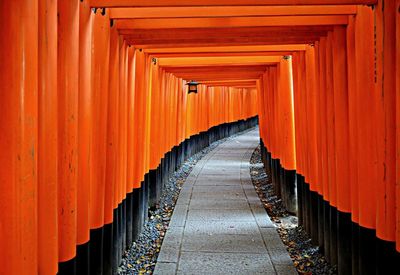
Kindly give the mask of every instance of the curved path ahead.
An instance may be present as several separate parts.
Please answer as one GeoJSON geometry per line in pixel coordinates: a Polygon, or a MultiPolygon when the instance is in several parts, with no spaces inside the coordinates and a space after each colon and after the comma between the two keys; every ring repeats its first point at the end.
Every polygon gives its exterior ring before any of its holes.
{"type": "Polygon", "coordinates": [[[250,158],[259,141],[258,128],[232,138],[222,143],[198,162],[184,184],[175,208],[168,231],[163,242],[154,274],[297,274],[290,258],[274,227],[262,205],[255,191],[250,178],[249,163],[250,158]]]}

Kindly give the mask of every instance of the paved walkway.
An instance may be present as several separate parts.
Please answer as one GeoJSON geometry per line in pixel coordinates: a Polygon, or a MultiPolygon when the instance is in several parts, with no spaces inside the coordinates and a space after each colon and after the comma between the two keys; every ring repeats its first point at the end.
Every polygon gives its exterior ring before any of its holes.
{"type": "Polygon", "coordinates": [[[259,141],[258,130],[253,130],[222,143],[198,162],[184,184],[179,197],[167,232],[161,248],[154,274],[297,274],[290,258],[274,227],[262,205],[255,191],[250,178],[249,161],[252,153],[259,141]]]}

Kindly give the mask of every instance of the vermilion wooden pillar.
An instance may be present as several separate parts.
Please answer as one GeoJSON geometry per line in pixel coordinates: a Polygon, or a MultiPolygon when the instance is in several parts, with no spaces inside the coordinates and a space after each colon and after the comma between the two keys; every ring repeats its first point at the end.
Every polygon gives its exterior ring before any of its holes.
{"type": "Polygon", "coordinates": [[[374,146],[372,138],[365,138],[374,136],[374,129],[369,124],[373,119],[375,109],[374,104],[374,64],[373,60],[374,56],[373,39],[373,16],[371,8],[365,7],[359,7],[355,27],[355,56],[357,75],[357,98],[358,100],[357,111],[359,123],[357,128],[358,130],[358,138],[359,142],[357,147],[358,165],[358,176],[363,185],[359,187],[359,213],[360,225],[371,229],[375,228],[376,206],[375,201],[376,179],[376,156],[373,150],[374,146]]]}
{"type": "Polygon", "coordinates": [[[119,64],[120,69],[119,79],[120,83],[119,86],[119,106],[118,110],[119,138],[119,146],[118,157],[119,161],[117,162],[118,168],[117,180],[118,190],[118,217],[115,219],[118,223],[118,246],[117,251],[118,259],[118,264],[122,258],[122,254],[126,247],[126,197],[127,175],[127,126],[128,113],[127,111],[128,103],[127,90],[128,86],[127,79],[127,45],[124,40],[120,40],[119,47],[120,47],[119,64]]]}
{"type": "Polygon", "coordinates": [[[280,105],[279,105],[280,109],[278,115],[281,125],[276,131],[280,131],[280,147],[282,148],[280,157],[282,166],[285,169],[282,171],[283,175],[284,193],[285,204],[288,210],[293,213],[297,213],[296,183],[295,173],[296,169],[296,157],[295,134],[295,129],[293,97],[293,85],[292,62],[291,57],[280,61],[279,67],[279,76],[278,89],[280,105]]]}
{"type": "Polygon", "coordinates": [[[137,49],[136,52],[135,89],[135,118],[136,124],[137,134],[135,133],[136,142],[135,143],[135,148],[137,148],[137,154],[136,158],[137,164],[137,179],[139,183],[144,180],[144,143],[144,135],[138,133],[144,133],[144,101],[145,97],[144,86],[145,58],[144,51],[137,49]]]}
{"type": "Polygon", "coordinates": [[[151,98],[152,92],[150,89],[150,78],[151,70],[150,66],[152,65],[151,58],[150,56],[146,54],[145,59],[146,61],[144,77],[145,78],[144,87],[144,91],[143,89],[145,100],[144,99],[145,105],[145,123],[144,132],[145,136],[144,149],[145,154],[144,157],[144,174],[147,174],[149,172],[150,156],[151,152],[150,151],[150,143],[151,121],[151,98]]]}
{"type": "Polygon", "coordinates": [[[377,177],[380,183],[376,188],[377,205],[376,212],[377,260],[377,270],[379,274],[386,274],[397,268],[396,263],[400,257],[395,251],[396,219],[396,163],[396,73],[396,61],[394,57],[399,50],[396,46],[396,14],[400,12],[396,7],[395,1],[386,1],[380,0],[375,10],[375,19],[376,63],[375,100],[376,112],[377,156],[378,160],[377,173],[377,177]]]}
{"type": "Polygon", "coordinates": [[[135,152],[134,143],[135,135],[134,137],[135,121],[135,100],[134,102],[135,96],[135,51],[133,47],[128,47],[128,75],[127,73],[128,80],[128,100],[127,98],[128,103],[127,110],[128,114],[127,127],[128,127],[127,140],[127,192],[131,192],[134,187],[135,179],[134,173],[135,165],[135,152]]]}
{"type": "Polygon", "coordinates": [[[91,152],[91,173],[90,177],[92,182],[90,190],[90,209],[91,243],[90,264],[91,272],[101,272],[103,268],[103,251],[100,249],[103,247],[105,194],[106,158],[107,117],[108,92],[109,62],[110,27],[108,10],[97,10],[93,20],[92,41],[92,77],[91,79],[93,104],[92,109],[92,131],[93,129],[91,152]]]}
{"type": "Polygon", "coordinates": [[[351,224],[350,213],[351,209],[349,177],[350,174],[349,152],[348,99],[347,61],[346,42],[346,31],[345,27],[339,26],[335,26],[333,32],[333,46],[332,50],[334,63],[333,64],[333,77],[334,81],[333,85],[334,95],[335,136],[335,164],[337,200],[337,217],[338,269],[341,274],[351,274],[351,248],[348,243],[351,243],[351,224]]]}
{"type": "Polygon", "coordinates": [[[118,205],[117,190],[117,186],[119,182],[118,177],[118,159],[120,155],[118,151],[119,138],[119,116],[118,118],[120,85],[119,77],[120,71],[119,63],[120,47],[119,48],[120,37],[115,25],[110,27],[110,35],[109,70],[107,114],[107,129],[106,154],[105,194],[104,209],[104,252],[105,252],[103,265],[105,273],[110,272],[115,266],[117,259],[116,255],[117,251],[116,237],[118,230],[118,215],[117,209],[118,205]]]}
{"type": "Polygon", "coordinates": [[[37,108],[38,100],[38,1],[24,1],[1,1],[0,6],[1,23],[0,28],[1,35],[0,42],[0,100],[1,104],[0,129],[0,190],[0,241],[2,248],[0,252],[0,259],[2,271],[6,274],[22,274],[28,270],[36,270],[38,266],[37,217],[37,182],[38,134],[37,130],[38,122],[38,112],[37,108]]]}
{"type": "MultiPolygon", "coordinates": [[[[396,79],[396,172],[396,196],[397,200],[396,207],[396,248],[399,253],[400,251],[400,209],[399,205],[400,191],[400,140],[400,89],[400,54],[398,50],[395,55],[396,61],[396,73],[395,71],[396,79]]],[[[396,49],[400,49],[400,13],[397,11],[396,18],[396,49]]],[[[400,7],[400,0],[396,0],[396,5],[395,10],[399,11],[400,7]]]]}
{"type": "Polygon", "coordinates": [[[91,160],[91,146],[93,132],[92,129],[92,106],[93,100],[92,96],[91,75],[91,69],[92,56],[91,51],[92,47],[92,22],[93,14],[86,0],[79,3],[79,87],[78,110],[78,149],[79,153],[78,166],[77,205],[77,269],[83,272],[89,273],[89,259],[90,221],[89,210],[90,206],[89,199],[90,189],[92,182],[90,178],[91,160]]]}
{"type": "Polygon", "coordinates": [[[366,274],[372,273],[376,266],[375,257],[368,251],[375,247],[376,209],[376,183],[378,182],[377,173],[376,136],[376,128],[371,127],[371,123],[375,123],[374,84],[375,77],[374,72],[374,23],[373,10],[369,7],[358,7],[355,25],[355,58],[357,77],[356,75],[357,87],[356,91],[357,103],[357,116],[358,120],[357,135],[358,139],[357,148],[357,170],[359,182],[359,223],[360,227],[359,252],[359,273],[366,274]]]}
{"type": "Polygon", "coordinates": [[[395,103],[396,97],[395,91],[396,83],[396,68],[395,57],[397,52],[395,39],[396,33],[396,27],[395,20],[396,14],[395,10],[396,6],[394,1],[380,1],[375,13],[376,20],[375,20],[377,48],[377,66],[375,89],[375,101],[377,112],[377,130],[378,166],[378,179],[382,184],[377,185],[377,237],[386,241],[395,241],[395,194],[396,166],[395,168],[396,150],[395,140],[396,136],[396,107],[395,103]]]}
{"type": "Polygon", "coordinates": [[[326,125],[327,121],[326,102],[326,37],[321,37],[319,44],[319,82],[318,101],[319,135],[319,139],[320,141],[319,146],[318,153],[320,157],[319,165],[320,177],[320,183],[319,194],[322,195],[325,200],[328,200],[328,191],[328,178],[327,171],[328,173],[327,164],[327,129],[326,125]]]}
{"type": "Polygon", "coordinates": [[[58,267],[58,256],[57,191],[57,101],[57,1],[40,0],[39,5],[39,62],[38,71],[39,95],[38,148],[38,272],[41,274],[53,274],[57,273],[58,267]]]}
{"type": "Polygon", "coordinates": [[[282,100],[282,108],[280,113],[283,119],[283,124],[285,128],[281,130],[283,130],[283,144],[285,152],[285,160],[284,165],[286,166],[285,169],[290,170],[296,170],[296,163],[295,140],[295,134],[294,113],[293,88],[292,59],[291,58],[280,61],[280,82],[281,80],[280,86],[281,90],[280,92],[282,100]]]}
{"type": "Polygon", "coordinates": [[[355,17],[349,17],[349,23],[346,32],[346,41],[347,43],[346,48],[347,52],[348,92],[348,104],[349,108],[348,112],[349,116],[349,155],[350,169],[349,180],[352,184],[350,185],[351,205],[352,236],[351,240],[352,264],[352,274],[359,274],[359,263],[358,265],[359,257],[358,253],[359,251],[358,245],[359,237],[358,239],[359,230],[358,226],[359,220],[358,190],[360,182],[359,182],[357,170],[358,165],[357,152],[357,145],[358,141],[357,134],[358,121],[357,114],[357,107],[358,103],[357,98],[357,90],[355,52],[355,17]]]}
{"type": "Polygon", "coordinates": [[[79,79],[77,72],[79,72],[79,1],[76,0],[67,2],[63,1],[58,1],[58,159],[58,216],[59,250],[60,274],[73,274],[75,271],[75,261],[77,237],[77,194],[78,172],[78,104],[79,79]]]}
{"type": "Polygon", "coordinates": [[[159,76],[160,70],[158,64],[154,64],[151,61],[150,70],[150,80],[151,102],[151,115],[150,120],[151,118],[150,139],[150,153],[149,166],[150,170],[155,170],[159,164],[160,158],[158,137],[160,137],[160,128],[158,124],[160,121],[160,95],[159,80],[159,76]]]}
{"type": "Polygon", "coordinates": [[[92,160],[91,179],[94,183],[91,187],[90,207],[91,213],[91,228],[94,229],[102,227],[104,223],[104,205],[105,183],[106,151],[107,116],[109,64],[109,23],[107,19],[107,14],[101,15],[102,10],[98,10],[94,17],[93,26],[93,37],[92,43],[93,47],[92,78],[93,108],[93,133],[92,140],[92,160]]]}
{"type": "Polygon", "coordinates": [[[317,176],[318,172],[317,159],[317,155],[316,116],[316,87],[317,81],[316,77],[315,50],[313,46],[308,46],[306,50],[306,74],[307,96],[307,106],[308,112],[307,117],[308,127],[308,144],[309,164],[308,176],[309,178],[310,188],[313,192],[317,190],[317,176]]]}
{"type": "Polygon", "coordinates": [[[119,70],[119,87],[120,91],[119,96],[119,105],[118,112],[119,116],[118,120],[119,126],[119,151],[118,155],[119,159],[118,165],[119,173],[118,172],[117,182],[119,186],[119,194],[118,203],[120,203],[124,200],[126,196],[127,182],[127,155],[128,119],[128,93],[127,70],[128,61],[127,56],[127,46],[126,42],[122,40],[119,44],[119,65],[120,69],[119,70]]]}
{"type": "Polygon", "coordinates": [[[117,180],[118,136],[118,118],[119,100],[118,102],[119,92],[119,36],[116,27],[114,27],[110,29],[110,46],[109,69],[108,95],[107,114],[107,131],[106,164],[106,187],[105,191],[107,195],[105,198],[105,206],[104,219],[105,223],[111,223],[113,220],[113,210],[117,207],[116,190],[117,180]]]}
{"type": "MultiPolygon", "coordinates": [[[[166,73],[163,69],[162,73],[162,77],[160,79],[161,83],[160,84],[160,112],[162,115],[160,116],[160,120],[159,124],[162,129],[164,129],[163,134],[164,136],[167,129],[165,126],[166,122],[166,107],[167,109],[166,102],[166,73]]],[[[161,156],[163,160],[163,165],[165,162],[165,154],[167,150],[167,141],[165,138],[160,141],[160,144],[161,156]]],[[[186,124],[184,123],[183,122],[182,128],[184,134],[186,124]]],[[[163,171],[163,179],[165,174],[163,171]]]]}
{"type": "Polygon", "coordinates": [[[356,109],[357,107],[357,103],[356,92],[357,88],[356,75],[355,52],[355,37],[354,28],[355,20],[353,17],[349,19],[349,24],[347,27],[346,39],[347,45],[347,54],[348,60],[347,64],[348,80],[348,89],[349,123],[349,150],[350,172],[349,179],[352,183],[350,186],[351,201],[351,205],[352,221],[358,224],[358,187],[359,183],[358,179],[358,175],[355,171],[357,170],[357,128],[358,122],[356,109]]]}

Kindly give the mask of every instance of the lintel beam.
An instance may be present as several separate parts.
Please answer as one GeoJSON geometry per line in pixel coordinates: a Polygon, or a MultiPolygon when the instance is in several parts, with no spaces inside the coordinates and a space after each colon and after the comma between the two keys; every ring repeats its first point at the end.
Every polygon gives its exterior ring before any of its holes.
{"type": "Polygon", "coordinates": [[[348,15],[356,13],[356,6],[352,5],[333,5],[329,6],[326,5],[322,6],[239,6],[219,6],[209,7],[205,6],[199,7],[147,7],[125,8],[114,8],[110,10],[110,19],[132,19],[155,18],[181,18],[212,17],[236,17],[259,16],[282,16],[305,15],[348,15]]]}
{"type": "Polygon", "coordinates": [[[190,47],[184,48],[180,47],[170,48],[163,48],[145,49],[144,51],[149,54],[166,53],[223,53],[242,52],[240,53],[249,52],[256,52],[279,51],[303,51],[306,49],[306,45],[293,45],[287,44],[289,45],[263,45],[241,46],[226,46],[204,47],[190,47]]]}
{"type": "Polygon", "coordinates": [[[260,26],[269,27],[278,26],[302,26],[325,25],[346,25],[348,22],[348,15],[333,15],[321,16],[283,16],[261,17],[244,17],[222,18],[215,18],[211,17],[205,18],[181,18],[159,19],[126,19],[116,20],[116,25],[118,29],[158,29],[162,28],[166,29],[187,28],[210,28],[233,27],[235,28],[240,27],[255,27],[260,26]]]}
{"type": "Polygon", "coordinates": [[[232,57],[196,57],[184,58],[186,57],[180,58],[179,57],[173,58],[160,58],[158,62],[159,66],[163,67],[176,66],[181,66],[179,67],[188,66],[218,66],[238,64],[249,65],[255,65],[259,64],[260,65],[265,64],[276,63],[280,62],[282,57],[278,56],[236,56],[232,57]]]}
{"type": "Polygon", "coordinates": [[[294,52],[290,51],[271,51],[267,52],[244,52],[246,53],[240,52],[231,52],[223,53],[225,52],[217,53],[213,52],[209,53],[195,53],[197,52],[192,53],[188,52],[184,53],[156,53],[150,55],[157,58],[178,57],[207,57],[228,56],[241,56],[245,55],[250,56],[257,56],[261,55],[266,56],[275,56],[290,55],[294,52]]]}
{"type": "Polygon", "coordinates": [[[217,0],[219,1],[211,0],[89,0],[90,6],[93,7],[161,7],[200,6],[257,6],[261,5],[265,6],[282,5],[362,5],[369,5],[376,4],[378,0],[217,0]]]}
{"type": "MultiPolygon", "coordinates": [[[[282,40],[278,42],[274,41],[266,42],[260,42],[254,43],[256,42],[249,43],[243,42],[232,42],[226,41],[217,44],[208,42],[200,43],[193,43],[195,42],[187,43],[180,43],[179,46],[182,47],[186,47],[190,48],[195,47],[201,47],[224,46],[238,46],[261,45],[276,45],[289,44],[298,45],[311,44],[316,42],[314,40],[285,39],[287,40],[282,40]]],[[[172,48],[176,48],[177,44],[176,43],[150,44],[137,44],[133,41],[126,40],[128,44],[134,46],[134,48],[143,49],[172,48]]]]}
{"type": "Polygon", "coordinates": [[[182,67],[177,66],[171,67],[166,67],[164,68],[166,72],[179,73],[209,73],[220,72],[222,71],[226,73],[232,73],[251,72],[255,72],[260,73],[265,72],[267,66],[265,65],[226,65],[217,67],[212,65],[208,66],[195,66],[195,65],[190,67],[186,66],[182,67]]]}
{"type": "Polygon", "coordinates": [[[131,39],[128,37],[125,38],[128,43],[132,45],[153,45],[160,44],[158,45],[169,44],[193,44],[197,45],[206,44],[214,45],[235,44],[260,45],[277,44],[300,43],[305,44],[309,44],[316,41],[320,39],[321,36],[290,36],[288,37],[262,37],[240,38],[242,37],[234,38],[218,38],[210,39],[212,38],[194,39],[170,40],[143,40],[131,39]]]}

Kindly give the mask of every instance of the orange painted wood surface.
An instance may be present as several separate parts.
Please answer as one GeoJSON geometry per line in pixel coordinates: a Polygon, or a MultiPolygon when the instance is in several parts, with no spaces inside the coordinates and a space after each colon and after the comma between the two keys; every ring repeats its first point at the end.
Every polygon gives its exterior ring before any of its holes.
{"type": "Polygon", "coordinates": [[[68,261],[75,257],[76,253],[77,229],[77,194],[78,172],[78,102],[79,80],[77,72],[79,71],[79,45],[75,42],[79,41],[79,1],[72,1],[67,3],[64,1],[58,1],[58,90],[58,156],[57,160],[58,170],[58,245],[59,249],[58,256],[60,262],[68,261]]]}
{"type": "Polygon", "coordinates": [[[91,65],[92,61],[92,34],[93,14],[87,2],[81,2],[79,5],[79,87],[78,110],[78,173],[77,196],[77,244],[84,244],[88,242],[90,238],[89,229],[90,231],[90,214],[89,216],[90,203],[88,199],[92,183],[91,178],[91,154],[93,118],[92,107],[93,102],[91,80],[90,82],[92,69],[91,65]]]}
{"type": "Polygon", "coordinates": [[[0,120],[0,151],[0,244],[1,270],[7,274],[21,274],[26,270],[36,270],[38,262],[38,244],[37,236],[38,230],[37,217],[38,213],[37,204],[38,191],[37,187],[38,135],[37,129],[38,125],[38,32],[38,1],[17,1],[7,2],[1,1],[0,6],[1,21],[0,56],[1,60],[0,65],[0,98],[2,114],[0,120]]]}
{"type": "Polygon", "coordinates": [[[322,4],[326,5],[349,4],[373,4],[377,3],[377,0],[267,0],[269,1],[261,0],[221,0],[217,2],[210,0],[140,0],[112,0],[114,1],[106,0],[90,0],[91,5],[94,7],[128,7],[135,6],[139,7],[154,6],[156,7],[163,6],[223,6],[264,5],[270,6],[275,5],[318,5],[322,4]]]}
{"type": "Polygon", "coordinates": [[[91,184],[89,200],[90,200],[90,220],[91,228],[101,228],[104,224],[104,207],[106,179],[106,156],[107,118],[109,74],[109,58],[110,44],[109,39],[110,35],[109,28],[109,23],[107,18],[108,14],[102,15],[99,9],[93,17],[92,48],[93,59],[92,66],[92,77],[91,77],[93,105],[92,110],[93,121],[92,128],[93,133],[92,137],[91,156],[91,173],[90,177],[93,184],[91,184]]]}
{"type": "MultiPolygon", "coordinates": [[[[400,69],[400,54],[398,50],[395,57],[396,61],[395,69],[396,83],[396,198],[400,198],[400,183],[399,185],[400,179],[400,134],[399,136],[400,128],[400,69]]],[[[400,253],[400,207],[398,207],[398,199],[396,205],[396,248],[400,253]]],[[[395,21],[396,29],[396,49],[400,49],[400,13],[397,13],[395,21]]],[[[400,10],[400,0],[396,0],[396,6],[395,10],[400,10]]]]}
{"type": "Polygon", "coordinates": [[[39,58],[38,69],[39,94],[38,101],[38,162],[37,166],[38,180],[38,246],[38,272],[42,274],[55,274],[58,269],[58,231],[57,227],[58,219],[57,202],[58,204],[57,187],[57,161],[54,161],[58,158],[57,141],[57,131],[58,127],[57,116],[58,111],[57,104],[57,2],[44,0],[39,2],[38,25],[39,45],[38,60],[39,58]]]}

